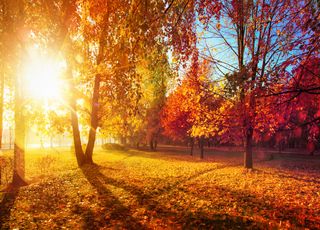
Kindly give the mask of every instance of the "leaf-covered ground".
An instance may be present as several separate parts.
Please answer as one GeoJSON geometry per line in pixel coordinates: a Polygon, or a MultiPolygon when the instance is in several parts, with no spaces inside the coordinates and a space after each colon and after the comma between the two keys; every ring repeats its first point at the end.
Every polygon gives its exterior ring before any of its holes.
{"type": "Polygon", "coordinates": [[[159,152],[135,151],[111,151],[97,150],[94,156],[96,165],[77,168],[75,159],[68,150],[60,150],[56,153],[49,153],[47,160],[43,160],[43,154],[33,150],[27,154],[27,175],[31,184],[13,193],[2,194],[2,201],[0,205],[0,229],[107,229],[111,228],[120,229],[266,229],[320,229],[320,160],[318,156],[298,158],[277,158],[271,161],[256,161],[255,170],[248,172],[244,171],[241,165],[241,156],[235,153],[221,152],[213,153],[203,161],[191,156],[183,149],[174,152],[160,148],[159,152]]]}

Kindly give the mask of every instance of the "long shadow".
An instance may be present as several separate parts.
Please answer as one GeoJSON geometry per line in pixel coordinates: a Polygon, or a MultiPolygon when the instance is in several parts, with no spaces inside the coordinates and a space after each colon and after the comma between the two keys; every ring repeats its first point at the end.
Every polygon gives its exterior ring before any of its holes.
{"type": "Polygon", "coordinates": [[[11,210],[13,206],[19,191],[19,189],[18,189],[8,192],[5,193],[3,198],[0,204],[0,229],[10,229],[10,227],[5,223],[8,223],[9,217],[10,219],[11,210]]]}
{"type": "Polygon", "coordinates": [[[292,179],[297,180],[301,182],[309,183],[313,183],[318,184],[319,187],[320,184],[320,179],[317,178],[313,179],[308,179],[301,177],[292,175],[284,174],[280,174],[280,177],[292,179]]]}
{"type": "Polygon", "coordinates": [[[111,184],[117,187],[119,187],[125,190],[129,191],[136,196],[139,201],[141,201],[140,204],[143,204],[143,200],[146,199],[150,199],[156,196],[159,196],[165,193],[167,193],[177,188],[178,186],[203,175],[214,171],[217,170],[229,167],[233,167],[240,166],[240,164],[234,164],[232,165],[221,165],[194,173],[194,174],[182,179],[178,180],[175,182],[147,193],[142,191],[135,186],[130,185],[128,184],[123,180],[116,180],[112,178],[108,177],[106,177],[102,172],[101,174],[100,169],[109,169],[102,166],[96,165],[92,166],[97,174],[100,178],[105,184],[111,184]]]}
{"type": "Polygon", "coordinates": [[[147,228],[135,218],[133,217],[130,209],[122,204],[117,197],[114,196],[110,190],[105,187],[105,182],[102,180],[104,176],[98,169],[96,165],[90,166],[92,165],[85,165],[82,169],[83,174],[89,182],[97,191],[102,205],[111,212],[110,217],[105,220],[98,222],[94,220],[93,214],[91,210],[81,210],[79,213],[83,214],[84,225],[84,229],[99,229],[99,227],[104,227],[113,225],[112,221],[116,221],[123,227],[127,229],[139,229],[143,230],[147,228]]]}
{"type": "MultiPolygon", "coordinates": [[[[281,170],[277,170],[277,176],[278,174],[280,178],[294,179],[295,180],[306,183],[313,183],[319,185],[320,185],[320,179],[315,176],[311,176],[315,178],[309,179],[307,179],[302,176],[294,175],[287,172],[281,170]]],[[[272,173],[264,170],[259,169],[255,169],[257,172],[265,174],[273,175],[276,173],[272,173]]]]}
{"type": "MultiPolygon", "coordinates": [[[[104,190],[104,184],[108,184],[125,190],[135,196],[140,207],[150,211],[154,217],[159,218],[163,220],[170,219],[174,221],[173,226],[181,226],[185,229],[208,229],[208,225],[210,229],[243,229],[247,228],[254,229],[264,229],[268,227],[265,223],[256,222],[247,219],[241,216],[241,210],[246,210],[254,214],[256,208],[260,208],[269,210],[265,218],[277,221],[289,221],[298,227],[306,227],[313,228],[318,225],[315,219],[315,214],[313,210],[305,207],[297,206],[288,206],[281,204],[272,197],[258,197],[252,194],[246,192],[228,188],[223,186],[213,186],[217,196],[226,196],[223,194],[229,194],[228,198],[232,205],[234,201],[240,201],[245,207],[239,207],[239,216],[231,216],[227,214],[209,214],[208,212],[199,210],[195,212],[183,209],[171,209],[166,207],[166,201],[162,201],[161,195],[167,194],[177,189],[181,192],[188,194],[194,197],[210,200],[210,197],[206,197],[205,194],[201,195],[197,189],[186,189],[179,186],[192,179],[214,170],[214,169],[199,172],[181,181],[166,186],[157,190],[149,192],[125,181],[108,177],[101,172],[99,166],[94,166],[91,170],[99,180],[104,190]],[[310,216],[314,217],[310,219],[306,219],[304,223],[300,222],[300,214],[305,212],[310,216]]],[[[124,217],[131,214],[134,210],[130,211],[130,207],[116,210],[112,213],[122,213],[120,216],[124,217]]],[[[228,205],[224,198],[222,203],[218,205],[213,204],[213,208],[219,207],[219,205],[224,206],[228,205]]],[[[244,217],[248,214],[244,212],[244,217]]],[[[177,204],[180,202],[177,199],[177,204]]],[[[174,193],[170,195],[174,196],[174,193]]]]}
{"type": "MultiPolygon", "coordinates": [[[[111,212],[111,217],[120,220],[128,220],[125,226],[130,226],[130,229],[147,229],[147,227],[140,224],[130,215],[134,210],[130,211],[130,209],[121,205],[118,199],[111,195],[104,185],[111,185],[125,190],[135,196],[139,204],[139,207],[142,207],[149,211],[155,218],[159,218],[166,222],[169,219],[173,220],[172,227],[179,225],[185,229],[209,229],[215,228],[224,229],[242,229],[250,227],[252,229],[259,229],[259,227],[253,227],[255,222],[246,220],[241,217],[233,217],[229,215],[214,214],[209,216],[205,213],[199,212],[193,212],[185,210],[181,211],[169,209],[164,205],[165,201],[160,203],[159,198],[162,194],[167,193],[176,188],[181,184],[187,181],[214,170],[214,169],[204,171],[196,174],[180,182],[169,185],[157,191],[148,192],[134,185],[126,183],[125,181],[111,178],[106,176],[100,172],[100,167],[96,165],[84,170],[85,175],[92,185],[97,188],[100,194],[111,196],[119,207],[111,212]],[[198,227],[200,223],[204,227],[198,227]]],[[[90,222],[85,224],[88,226],[94,226],[90,222]]],[[[106,207],[110,207],[110,203],[105,203],[106,207]]],[[[169,224],[161,227],[168,228],[169,224]]]]}
{"type": "MultiPolygon", "coordinates": [[[[313,229],[319,229],[319,222],[316,220],[319,215],[319,211],[313,212],[315,211],[307,207],[302,207],[298,205],[293,205],[283,204],[279,203],[280,201],[268,196],[258,197],[249,193],[242,191],[235,190],[222,186],[214,186],[214,191],[220,196],[224,196],[223,203],[219,203],[215,204],[219,207],[224,206],[228,200],[232,203],[236,200],[236,205],[240,200],[240,206],[238,212],[242,210],[244,215],[250,215],[257,214],[259,209],[264,211],[263,217],[268,220],[274,221],[277,225],[281,220],[282,222],[291,221],[291,229],[298,229],[302,228],[313,229]],[[306,219],[301,218],[301,215],[306,215],[306,219]]],[[[260,228],[263,229],[270,229],[271,226],[267,227],[267,225],[265,226],[261,223],[255,222],[250,229],[260,228]]],[[[193,190],[189,190],[185,193],[189,193],[194,196],[199,197],[206,199],[206,195],[200,193],[193,190]]],[[[271,229],[276,229],[279,227],[275,226],[271,229]]],[[[211,197],[207,197],[209,199],[211,197]]]]}

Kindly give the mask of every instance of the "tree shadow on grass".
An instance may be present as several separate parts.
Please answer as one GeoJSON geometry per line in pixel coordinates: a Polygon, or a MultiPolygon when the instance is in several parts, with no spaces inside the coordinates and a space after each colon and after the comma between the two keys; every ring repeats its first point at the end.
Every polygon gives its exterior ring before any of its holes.
{"type": "Polygon", "coordinates": [[[2,200],[0,204],[0,229],[10,229],[10,226],[6,225],[8,222],[10,218],[11,212],[12,207],[13,209],[14,203],[15,201],[19,191],[19,189],[17,189],[7,192],[5,192],[2,200]]]}
{"type": "MultiPolygon", "coordinates": [[[[186,182],[186,180],[169,185],[156,191],[149,192],[137,186],[130,184],[123,180],[114,179],[106,176],[100,171],[100,167],[96,165],[92,166],[87,166],[83,168],[83,172],[88,180],[97,190],[102,197],[103,204],[107,211],[111,211],[109,219],[121,222],[122,227],[133,229],[149,229],[155,227],[168,228],[180,226],[184,229],[239,229],[249,228],[252,229],[259,229],[255,223],[240,216],[234,216],[217,214],[211,215],[200,211],[192,212],[189,210],[169,208],[165,205],[168,201],[159,199],[161,195],[170,193],[170,191],[175,189],[182,183],[186,182]],[[104,185],[110,185],[122,189],[136,197],[138,204],[132,207],[125,207],[104,185]],[[150,226],[142,224],[141,219],[134,218],[132,215],[138,207],[146,210],[145,215],[147,219],[147,223],[160,218],[159,226],[153,224],[150,226]]],[[[94,226],[92,222],[93,218],[83,218],[85,222],[85,227],[94,226]]],[[[192,177],[187,180],[190,180],[207,172],[202,172],[192,176],[192,177]]],[[[105,225],[101,225],[101,222],[100,225],[95,227],[108,226],[112,227],[112,224],[105,223],[105,225]]],[[[81,210],[84,211],[88,213],[88,210],[81,210]]]]}
{"type": "MultiPolygon", "coordinates": [[[[117,179],[106,176],[106,172],[100,172],[101,168],[96,165],[91,169],[102,185],[110,185],[125,190],[134,196],[139,204],[135,205],[148,211],[146,213],[149,219],[159,219],[168,225],[160,226],[166,228],[169,226],[176,228],[178,225],[184,229],[264,229],[268,228],[268,220],[273,222],[276,228],[280,221],[284,222],[289,221],[294,226],[299,227],[318,228],[319,224],[317,221],[319,212],[311,208],[299,205],[289,205],[280,203],[272,197],[266,196],[259,197],[249,192],[223,186],[209,185],[202,188],[198,186],[194,188],[190,189],[184,186],[185,183],[194,179],[204,174],[216,170],[214,169],[202,171],[188,177],[155,189],[147,189],[139,187],[125,180],[117,179]],[[198,200],[206,200],[210,202],[213,196],[224,197],[219,204],[213,204],[206,209],[198,209],[194,211],[190,210],[187,206],[181,205],[178,196],[181,192],[198,200]],[[219,210],[219,207],[229,208],[233,209],[236,203],[237,214],[233,216],[223,212],[224,208],[219,210]],[[258,222],[247,218],[247,216],[257,215],[265,219],[267,222],[258,222]],[[168,197],[172,198],[177,197],[175,203],[171,205],[168,197]],[[307,214],[305,219],[301,218],[302,213],[307,214]],[[258,213],[256,210],[262,210],[265,214],[258,213]],[[172,226],[167,221],[169,218],[172,222],[172,226]],[[203,188],[204,194],[200,193],[203,188]],[[170,204],[169,208],[167,204],[170,204]]],[[[115,213],[122,213],[123,217],[134,212],[135,207],[130,207],[123,210],[119,209],[115,213]]]]}
{"type": "MultiPolygon", "coordinates": [[[[82,167],[82,171],[84,175],[91,185],[97,190],[99,197],[100,204],[102,207],[109,215],[105,216],[102,219],[101,216],[96,220],[95,215],[92,210],[78,206],[78,211],[76,212],[83,216],[82,217],[84,221],[84,229],[99,229],[99,227],[110,227],[116,225],[117,227],[129,229],[140,229],[142,230],[146,228],[140,221],[133,217],[130,209],[122,204],[118,198],[114,196],[112,192],[105,187],[105,183],[103,179],[104,175],[99,171],[97,165],[86,165],[82,167]]],[[[103,211],[100,215],[106,215],[103,211]]]]}
{"type": "Polygon", "coordinates": [[[308,178],[307,178],[303,175],[294,175],[293,172],[291,173],[288,172],[283,170],[277,170],[277,172],[276,173],[272,173],[262,169],[256,169],[254,170],[261,174],[267,174],[272,175],[277,174],[280,178],[293,179],[299,181],[299,182],[310,183],[317,184],[315,185],[320,186],[320,180],[316,175],[310,176],[310,174],[308,178]]]}

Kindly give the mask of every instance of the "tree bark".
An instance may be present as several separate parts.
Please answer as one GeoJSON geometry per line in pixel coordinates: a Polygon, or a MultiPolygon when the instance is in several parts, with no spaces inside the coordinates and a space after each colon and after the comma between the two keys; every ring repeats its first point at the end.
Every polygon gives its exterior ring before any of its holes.
{"type": "Polygon", "coordinates": [[[249,128],[248,128],[246,132],[245,143],[244,163],[244,167],[248,169],[252,169],[253,168],[252,151],[252,146],[253,128],[251,127],[249,128]]]}
{"type": "Polygon", "coordinates": [[[194,138],[191,138],[191,142],[190,140],[191,144],[190,155],[193,156],[194,144],[194,138]]]}
{"type": "Polygon", "coordinates": [[[23,86],[21,76],[17,75],[15,81],[15,113],[14,117],[15,123],[15,128],[14,151],[14,159],[13,176],[13,180],[12,182],[14,186],[22,186],[26,184],[25,179],[25,125],[24,110],[23,112],[24,104],[22,86],[23,86]]]}
{"type": "Polygon", "coordinates": [[[80,132],[79,127],[78,115],[77,115],[75,94],[75,88],[73,82],[71,67],[68,65],[69,85],[70,94],[69,97],[69,101],[71,116],[71,122],[73,134],[74,149],[78,165],[78,166],[82,166],[85,162],[85,156],[82,148],[80,132]]]}
{"type": "MultiPolygon", "coordinates": [[[[24,46],[24,42],[16,31],[10,31],[13,32],[13,36],[16,40],[16,52],[18,53],[18,57],[16,60],[15,66],[16,70],[15,75],[15,81],[14,114],[15,128],[14,151],[14,156],[13,175],[12,184],[17,187],[26,185],[25,178],[25,120],[24,111],[25,103],[23,89],[24,84],[22,76],[19,71],[21,68],[21,58],[25,48],[24,46]]],[[[24,8],[23,1],[16,1],[15,5],[11,5],[11,7],[16,8],[17,15],[16,24],[15,26],[18,31],[24,28],[24,8]]]]}
{"type": "Polygon", "coordinates": [[[204,139],[202,136],[200,139],[200,159],[203,159],[204,157],[204,139]]]}
{"type": "Polygon", "coordinates": [[[100,82],[101,78],[99,74],[95,75],[95,80],[94,84],[92,101],[91,116],[91,121],[89,134],[88,141],[85,153],[85,163],[92,164],[93,162],[92,158],[93,152],[96,136],[96,132],[98,125],[98,116],[99,100],[99,96],[100,82]]]}
{"type": "Polygon", "coordinates": [[[157,144],[158,146],[157,138],[155,138],[154,143],[154,150],[157,150],[157,144]]]}
{"type": "MultiPolygon", "coordinates": [[[[99,97],[101,76],[100,74],[96,74],[95,76],[94,83],[92,99],[90,128],[87,146],[85,152],[85,163],[91,164],[94,162],[93,161],[92,157],[96,138],[96,133],[98,126],[99,120],[98,116],[99,106],[99,97]]],[[[103,61],[104,57],[104,50],[107,28],[108,30],[109,10],[109,2],[107,1],[106,13],[105,13],[103,21],[103,28],[100,36],[99,43],[99,50],[96,64],[98,65],[103,61]]]]}
{"type": "Polygon", "coordinates": [[[5,77],[4,72],[3,65],[2,63],[1,73],[2,71],[1,75],[0,84],[0,150],[2,147],[3,131],[3,115],[4,99],[4,81],[5,77]]]}
{"type": "Polygon", "coordinates": [[[149,142],[150,146],[150,150],[154,150],[153,139],[153,138],[152,136],[149,142]]]}

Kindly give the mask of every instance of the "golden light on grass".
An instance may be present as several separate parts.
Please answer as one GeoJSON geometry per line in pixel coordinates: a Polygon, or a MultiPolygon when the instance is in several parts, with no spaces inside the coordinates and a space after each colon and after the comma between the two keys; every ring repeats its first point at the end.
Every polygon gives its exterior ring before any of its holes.
{"type": "Polygon", "coordinates": [[[24,64],[23,72],[23,76],[25,84],[26,95],[32,98],[41,100],[44,99],[60,99],[61,93],[62,81],[61,76],[65,68],[65,62],[61,60],[57,60],[41,53],[37,47],[32,47],[29,51],[28,59],[24,64]]]}

